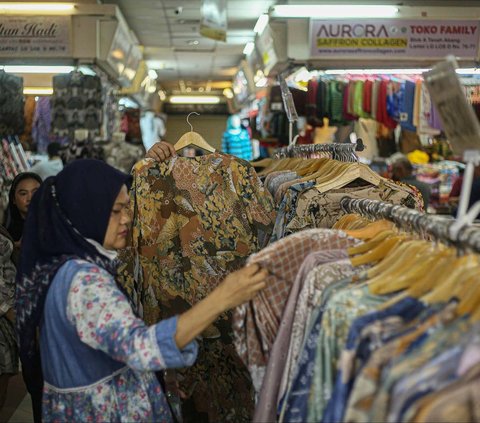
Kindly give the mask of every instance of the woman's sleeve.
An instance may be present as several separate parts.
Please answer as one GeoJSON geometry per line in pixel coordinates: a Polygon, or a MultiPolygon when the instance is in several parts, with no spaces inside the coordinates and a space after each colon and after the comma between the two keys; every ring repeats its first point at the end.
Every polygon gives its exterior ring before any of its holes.
{"type": "Polygon", "coordinates": [[[189,343],[183,350],[179,350],[174,340],[177,324],[177,316],[170,318],[151,326],[146,326],[144,322],[135,316],[126,297],[118,288],[113,278],[105,271],[94,266],[90,266],[87,270],[80,270],[75,276],[69,291],[67,303],[67,315],[70,322],[74,325],[81,340],[91,347],[102,351],[118,361],[124,362],[130,367],[139,371],[155,371],[167,368],[176,368],[190,366],[195,362],[198,348],[196,342],[189,343]]]}

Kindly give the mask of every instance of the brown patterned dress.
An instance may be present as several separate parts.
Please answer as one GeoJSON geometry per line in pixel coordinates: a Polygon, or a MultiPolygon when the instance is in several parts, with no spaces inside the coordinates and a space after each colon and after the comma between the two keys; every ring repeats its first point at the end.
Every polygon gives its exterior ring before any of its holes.
{"type": "MultiPolygon", "coordinates": [[[[124,263],[119,270],[124,286],[138,307],[146,323],[151,324],[185,311],[212,291],[227,275],[243,266],[250,255],[258,251],[268,242],[275,220],[274,204],[271,196],[263,187],[252,166],[242,160],[224,154],[215,153],[193,158],[174,158],[160,164],[148,159],[138,162],[132,171],[134,179],[131,194],[134,218],[131,248],[123,252],[124,263]]],[[[249,373],[234,349],[230,313],[225,313],[203,333],[197,363],[191,368],[179,370],[176,374],[182,390],[190,397],[183,405],[184,421],[240,422],[251,420],[254,406],[254,395],[249,373]]]]}

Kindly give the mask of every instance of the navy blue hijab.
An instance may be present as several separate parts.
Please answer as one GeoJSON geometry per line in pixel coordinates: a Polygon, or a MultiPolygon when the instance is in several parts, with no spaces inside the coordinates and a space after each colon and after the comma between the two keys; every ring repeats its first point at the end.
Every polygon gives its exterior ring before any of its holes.
{"type": "Polygon", "coordinates": [[[41,319],[48,289],[59,268],[68,260],[78,258],[97,264],[115,276],[117,263],[103,255],[86,238],[93,240],[102,245],[105,237],[113,205],[123,185],[131,186],[131,177],[100,161],[86,159],[73,162],[55,176],[47,178],[35,194],[30,205],[24,228],[19,268],[17,274],[16,309],[17,317],[16,322],[22,363],[30,363],[37,352],[36,339],[36,330],[41,319]]]}

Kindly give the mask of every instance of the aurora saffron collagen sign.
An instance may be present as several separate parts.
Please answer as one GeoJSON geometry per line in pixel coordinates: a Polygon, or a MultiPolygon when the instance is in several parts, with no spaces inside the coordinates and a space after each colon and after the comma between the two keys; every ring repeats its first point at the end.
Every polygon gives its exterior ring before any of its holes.
{"type": "Polygon", "coordinates": [[[71,57],[71,16],[20,16],[0,15],[0,57],[12,57],[16,58],[33,57],[71,57]]]}
{"type": "Polygon", "coordinates": [[[389,59],[400,58],[442,58],[450,54],[463,59],[477,59],[480,30],[478,21],[464,20],[441,21],[437,20],[367,19],[355,20],[310,20],[311,57],[346,58],[383,58],[389,59]]]}

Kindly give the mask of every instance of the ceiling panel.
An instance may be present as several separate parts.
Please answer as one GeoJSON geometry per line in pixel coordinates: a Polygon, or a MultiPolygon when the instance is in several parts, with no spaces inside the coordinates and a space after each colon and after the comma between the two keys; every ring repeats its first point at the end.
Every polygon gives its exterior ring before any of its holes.
{"type": "Polygon", "coordinates": [[[214,41],[199,35],[201,0],[108,0],[104,2],[119,5],[129,25],[144,47],[145,60],[152,61],[160,80],[175,86],[175,80],[181,79],[190,80],[199,86],[205,85],[208,80],[231,80],[231,76],[242,59],[244,44],[254,39],[253,27],[259,15],[267,11],[270,6],[277,3],[273,0],[227,0],[227,11],[228,21],[227,42],[214,41]]]}

